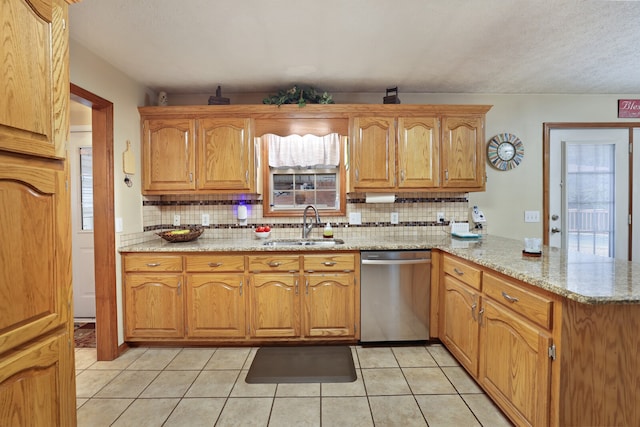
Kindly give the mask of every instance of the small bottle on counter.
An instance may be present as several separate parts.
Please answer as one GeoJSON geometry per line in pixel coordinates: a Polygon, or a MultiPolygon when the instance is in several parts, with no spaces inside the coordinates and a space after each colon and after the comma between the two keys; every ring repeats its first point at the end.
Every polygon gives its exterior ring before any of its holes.
{"type": "Polygon", "coordinates": [[[323,233],[323,237],[326,238],[333,238],[333,230],[330,223],[327,223],[324,229],[323,233]]]}

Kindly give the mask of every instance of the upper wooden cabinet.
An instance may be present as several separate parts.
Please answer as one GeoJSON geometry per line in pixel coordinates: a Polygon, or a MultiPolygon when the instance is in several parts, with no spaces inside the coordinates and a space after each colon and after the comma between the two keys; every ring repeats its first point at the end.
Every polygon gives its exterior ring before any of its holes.
{"type": "Polygon", "coordinates": [[[352,156],[353,162],[351,180],[353,190],[386,190],[421,189],[437,187],[439,182],[439,163],[438,159],[439,147],[439,138],[437,117],[418,118],[410,117],[355,117],[353,121],[352,148],[352,156]]]}
{"type": "Polygon", "coordinates": [[[442,154],[441,158],[442,180],[442,187],[449,189],[475,189],[476,191],[485,189],[485,157],[484,134],[484,119],[480,117],[452,117],[444,116],[442,120],[442,154]]]}
{"type": "Polygon", "coordinates": [[[426,105],[334,104],[330,105],[308,105],[303,108],[293,105],[183,106],[139,108],[143,125],[143,191],[147,194],[209,193],[213,192],[242,193],[260,192],[257,181],[261,175],[257,170],[261,165],[256,160],[257,138],[265,133],[318,132],[325,128],[349,135],[349,154],[344,161],[350,166],[348,191],[480,191],[484,190],[484,118],[491,107],[486,105],[426,105]]]}
{"type": "Polygon", "coordinates": [[[255,173],[253,147],[250,141],[250,119],[223,119],[155,118],[143,120],[143,192],[147,194],[224,191],[229,192],[254,192],[255,173]]]}
{"type": "Polygon", "coordinates": [[[198,188],[206,190],[236,190],[250,192],[254,188],[251,184],[255,178],[255,169],[253,164],[252,147],[250,141],[250,119],[214,119],[210,118],[198,120],[198,188]]]}
{"type": "Polygon", "coordinates": [[[195,173],[195,121],[187,119],[156,119],[143,121],[143,187],[146,192],[192,190],[196,190],[195,173]]]}

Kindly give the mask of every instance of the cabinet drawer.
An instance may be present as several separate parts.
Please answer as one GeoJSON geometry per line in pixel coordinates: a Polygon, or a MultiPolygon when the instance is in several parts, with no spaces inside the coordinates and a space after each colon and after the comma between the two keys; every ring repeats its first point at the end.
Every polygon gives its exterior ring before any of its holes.
{"type": "Polygon", "coordinates": [[[304,271],[354,271],[355,267],[355,256],[352,254],[321,254],[317,255],[305,255],[303,260],[304,264],[304,271]]]}
{"type": "Polygon", "coordinates": [[[299,271],[299,265],[300,257],[297,255],[280,255],[268,254],[270,255],[258,256],[248,256],[249,264],[249,270],[252,272],[288,271],[299,271]]]}
{"type": "Polygon", "coordinates": [[[498,302],[508,307],[535,323],[550,330],[552,326],[552,320],[553,300],[537,294],[516,284],[488,273],[485,273],[483,280],[484,293],[489,297],[498,302]]]}
{"type": "Polygon", "coordinates": [[[445,273],[450,275],[476,289],[480,290],[481,288],[482,271],[478,268],[470,264],[458,259],[449,256],[445,256],[443,262],[443,269],[445,273]]]}
{"type": "Polygon", "coordinates": [[[140,255],[135,254],[131,255],[126,255],[124,259],[124,265],[125,271],[132,272],[138,271],[143,272],[167,271],[171,272],[182,271],[182,257],[178,255],[140,255]]]}
{"type": "Polygon", "coordinates": [[[244,272],[244,256],[234,255],[228,255],[208,254],[206,255],[189,255],[185,257],[186,270],[190,272],[244,272]]]}

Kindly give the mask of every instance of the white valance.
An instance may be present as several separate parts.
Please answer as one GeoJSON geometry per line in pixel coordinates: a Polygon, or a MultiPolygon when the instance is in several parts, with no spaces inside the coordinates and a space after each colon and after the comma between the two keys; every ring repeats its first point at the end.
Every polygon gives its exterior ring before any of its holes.
{"type": "Polygon", "coordinates": [[[302,136],[298,135],[291,135],[284,137],[271,134],[267,134],[262,137],[268,142],[269,158],[269,166],[281,168],[286,167],[292,168],[301,167],[334,167],[339,165],[340,161],[340,141],[338,133],[323,136],[307,135],[302,136]]]}

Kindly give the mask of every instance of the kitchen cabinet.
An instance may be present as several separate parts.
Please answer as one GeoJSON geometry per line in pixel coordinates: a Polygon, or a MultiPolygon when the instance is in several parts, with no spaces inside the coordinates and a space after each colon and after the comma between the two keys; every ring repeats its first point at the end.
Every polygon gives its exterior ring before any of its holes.
{"type": "Polygon", "coordinates": [[[0,68],[4,98],[0,106],[0,234],[0,258],[2,262],[0,283],[0,425],[23,425],[70,426],[76,424],[76,414],[71,271],[70,201],[68,189],[69,169],[65,149],[69,131],[68,4],[63,0],[43,0],[39,1],[3,0],[0,21],[2,29],[2,58],[0,68]]]}
{"type": "Polygon", "coordinates": [[[230,192],[255,192],[255,177],[254,154],[250,120],[245,118],[209,118],[197,119],[189,117],[171,118],[159,118],[143,119],[143,193],[150,194],[230,192]]]}
{"type": "Polygon", "coordinates": [[[269,255],[248,256],[248,265],[250,274],[249,303],[249,320],[250,336],[256,338],[291,338],[300,336],[300,288],[299,255],[291,255],[269,254],[269,255]]]}
{"type": "Polygon", "coordinates": [[[150,119],[143,122],[142,152],[143,160],[143,192],[150,193],[160,191],[166,192],[192,190],[196,190],[195,171],[196,167],[195,144],[195,120],[189,119],[150,119]]]}
{"type": "Polygon", "coordinates": [[[189,255],[185,256],[186,285],[185,289],[186,297],[186,338],[243,338],[246,333],[246,297],[246,278],[244,274],[244,256],[240,255],[189,255]]]}
{"type": "Polygon", "coordinates": [[[479,327],[478,318],[480,314],[481,294],[481,272],[473,266],[448,256],[444,256],[443,263],[444,278],[443,285],[443,308],[442,312],[443,318],[441,322],[443,329],[441,338],[443,342],[466,369],[475,377],[478,373],[479,341],[479,327]]]}
{"type": "Polygon", "coordinates": [[[253,152],[250,131],[250,120],[245,118],[233,119],[220,119],[209,118],[198,120],[198,189],[205,190],[233,190],[247,192],[255,192],[255,168],[253,162],[253,152]]]}
{"type": "Polygon", "coordinates": [[[484,191],[485,187],[485,162],[484,125],[484,118],[476,116],[467,117],[443,116],[442,121],[442,153],[441,158],[442,182],[441,186],[446,189],[484,191]]]}
{"type": "Polygon", "coordinates": [[[450,255],[444,255],[442,265],[442,306],[441,336],[443,343],[485,390],[488,394],[517,425],[549,425],[550,416],[551,383],[554,342],[554,306],[560,302],[550,297],[527,287],[523,283],[517,282],[450,255]]]}
{"type": "Polygon", "coordinates": [[[353,164],[351,180],[353,190],[394,190],[431,188],[438,186],[438,167],[439,137],[436,117],[417,118],[411,117],[354,117],[353,122],[352,151],[353,164]]]}
{"type": "Polygon", "coordinates": [[[322,255],[305,255],[303,260],[304,272],[304,305],[303,336],[309,338],[356,337],[359,301],[359,296],[356,273],[356,256],[352,254],[324,254],[322,255]]]}
{"type": "Polygon", "coordinates": [[[352,191],[370,191],[435,190],[452,189],[463,191],[477,191],[484,190],[485,183],[484,128],[484,115],[464,116],[459,117],[443,115],[430,117],[354,117],[351,154],[353,164],[350,183],[352,191]]]}
{"type": "Polygon", "coordinates": [[[183,294],[182,257],[175,255],[130,255],[124,258],[124,268],[125,272],[123,300],[124,306],[124,328],[125,340],[133,341],[151,338],[182,338],[184,334],[184,313],[183,294]]]}

